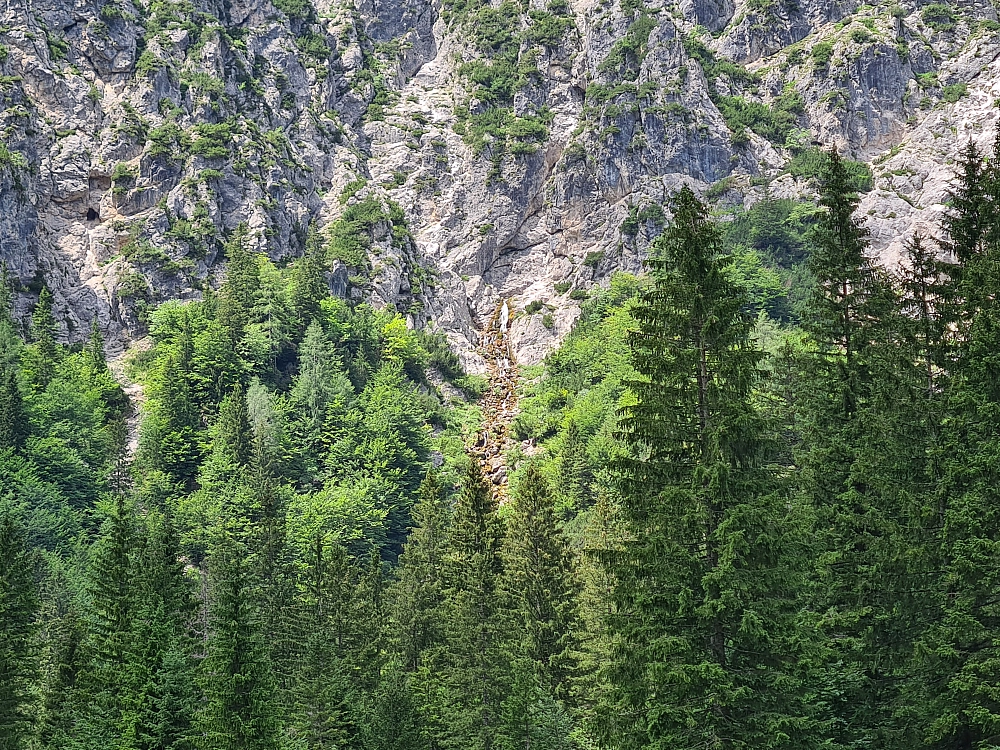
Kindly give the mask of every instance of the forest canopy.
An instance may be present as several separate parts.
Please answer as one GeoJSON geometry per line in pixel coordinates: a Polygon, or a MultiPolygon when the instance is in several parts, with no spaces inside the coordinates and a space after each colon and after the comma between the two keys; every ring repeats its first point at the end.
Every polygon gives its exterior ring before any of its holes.
{"type": "Polygon", "coordinates": [[[244,226],[226,244],[226,279],[199,300],[165,302],[149,312],[145,344],[109,367],[96,322],[84,346],[59,344],[51,294],[43,288],[28,327],[13,319],[10,279],[0,282],[0,750],[148,750],[488,750],[772,748],[992,748],[1000,731],[997,553],[1000,549],[1000,364],[1000,152],[988,160],[970,145],[963,154],[939,237],[909,237],[902,265],[889,271],[876,263],[858,209],[857,174],[835,154],[824,156],[817,204],[771,199],[721,220],[687,187],[671,195],[643,277],[618,274],[586,303],[571,335],[520,383],[520,412],[510,429],[510,487],[496,486],[469,448],[477,438],[481,384],[465,374],[440,331],[412,330],[402,314],[332,297],[325,276],[334,251],[311,233],[304,255],[284,269],[250,250],[244,226]]]}

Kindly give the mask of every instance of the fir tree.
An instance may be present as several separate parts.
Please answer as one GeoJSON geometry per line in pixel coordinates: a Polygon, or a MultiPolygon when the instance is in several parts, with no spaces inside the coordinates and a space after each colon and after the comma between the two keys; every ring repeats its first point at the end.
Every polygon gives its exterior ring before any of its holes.
{"type": "Polygon", "coordinates": [[[296,617],[291,624],[292,636],[300,646],[294,656],[294,671],[289,701],[292,719],[289,731],[293,737],[301,738],[309,748],[357,748],[362,740],[352,704],[357,695],[351,676],[353,671],[350,659],[359,634],[365,632],[365,624],[359,622],[354,613],[354,577],[343,547],[328,544],[318,535],[311,544],[302,575],[304,594],[295,605],[296,617]]]}
{"type": "Polygon", "coordinates": [[[313,454],[314,463],[323,443],[323,428],[331,414],[342,413],[349,405],[354,395],[353,388],[340,363],[340,359],[335,348],[318,322],[314,320],[308,327],[299,350],[299,373],[292,390],[292,399],[302,410],[302,432],[306,448],[313,454]]]}
{"type": "Polygon", "coordinates": [[[211,599],[207,653],[203,667],[205,702],[199,725],[202,746],[207,750],[275,750],[279,745],[279,725],[275,699],[275,686],[267,649],[262,640],[245,548],[225,535],[215,541],[210,557],[210,581],[211,599]]]}
{"type": "Polygon", "coordinates": [[[685,187],[672,198],[673,222],[657,242],[651,260],[653,283],[634,312],[638,328],[629,338],[638,378],[628,383],[635,400],[621,415],[621,437],[630,450],[616,465],[630,537],[614,560],[616,610],[611,621],[616,635],[609,671],[610,692],[605,701],[605,727],[624,748],[773,747],[802,748],[818,744],[811,713],[793,665],[801,643],[796,623],[798,586],[794,529],[787,500],[768,467],[767,429],[752,406],[752,389],[760,377],[761,352],[752,345],[752,324],[742,295],[728,279],[719,230],[709,221],[707,209],[685,187]]]}
{"type": "Polygon", "coordinates": [[[248,323],[250,323],[260,285],[260,274],[257,255],[247,247],[249,239],[249,228],[245,223],[241,223],[225,245],[227,259],[226,278],[221,290],[217,304],[217,318],[227,333],[229,340],[235,344],[242,340],[248,323]]]}
{"type": "Polygon", "coordinates": [[[310,226],[303,256],[294,264],[291,281],[291,302],[294,313],[299,323],[300,332],[305,330],[318,316],[320,309],[320,302],[329,296],[329,290],[324,276],[326,269],[326,250],[314,222],[310,226]]]}
{"type": "Polygon", "coordinates": [[[33,354],[34,384],[38,387],[44,389],[54,377],[59,358],[59,349],[56,338],[58,329],[53,315],[52,296],[47,287],[43,287],[40,293],[38,302],[32,314],[31,336],[34,343],[33,354]]]}
{"type": "Polygon", "coordinates": [[[495,498],[475,458],[470,461],[454,514],[445,566],[447,641],[445,660],[449,670],[448,681],[455,702],[446,709],[454,741],[474,750],[489,750],[493,747],[499,724],[499,709],[504,693],[506,654],[501,624],[502,610],[498,597],[502,565],[500,550],[502,534],[495,498]]]}
{"type": "Polygon", "coordinates": [[[586,445],[580,433],[576,420],[570,419],[563,436],[559,458],[558,491],[567,507],[579,511],[589,505],[589,463],[586,450],[586,445]]]}
{"type": "Polygon", "coordinates": [[[796,399],[803,440],[797,457],[802,467],[802,485],[814,507],[818,554],[812,611],[823,613],[817,623],[826,637],[825,684],[837,723],[836,740],[843,743],[884,742],[892,732],[890,718],[898,684],[895,673],[907,644],[898,632],[903,620],[886,581],[891,579],[893,588],[908,585],[901,561],[907,483],[913,479],[920,443],[908,441],[914,368],[905,346],[906,326],[887,276],[869,256],[868,231],[854,215],[859,199],[842,161],[832,152],[822,179],[820,204],[824,209],[810,239],[814,248],[808,264],[816,281],[804,323],[812,344],[796,399]]]}
{"type": "Polygon", "coordinates": [[[179,540],[170,519],[153,510],[145,520],[145,533],[137,557],[134,603],[128,648],[122,729],[123,743],[137,750],[188,750],[193,747],[193,720],[195,715],[194,664],[192,657],[194,642],[189,633],[189,627],[195,614],[195,602],[180,559],[179,540]]]}
{"type": "Polygon", "coordinates": [[[92,320],[90,334],[85,351],[87,364],[93,372],[100,373],[107,370],[107,365],[104,348],[104,343],[96,315],[92,320]]]}
{"type": "Polygon", "coordinates": [[[402,660],[407,670],[416,671],[422,664],[422,654],[428,649],[443,644],[444,559],[447,550],[450,513],[445,493],[434,470],[429,470],[419,489],[418,500],[412,509],[413,527],[405,544],[399,563],[398,581],[394,588],[395,609],[402,660]]]}
{"type": "Polygon", "coordinates": [[[579,613],[580,584],[575,572],[575,561],[567,541],[558,527],[554,504],[545,479],[537,465],[532,463],[525,470],[513,502],[513,511],[510,517],[505,572],[523,633],[524,654],[537,665],[544,686],[559,700],[571,699],[579,665],[581,619],[579,613]]]}
{"type": "Polygon", "coordinates": [[[36,665],[32,647],[36,622],[35,617],[38,606],[35,579],[36,558],[29,547],[25,530],[10,508],[0,505],[0,749],[15,750],[26,747],[31,728],[29,709],[36,665]]]}
{"type": "Polygon", "coordinates": [[[7,449],[19,449],[27,436],[27,416],[24,409],[22,397],[18,381],[16,364],[11,363],[0,363],[0,451],[7,449]]]}

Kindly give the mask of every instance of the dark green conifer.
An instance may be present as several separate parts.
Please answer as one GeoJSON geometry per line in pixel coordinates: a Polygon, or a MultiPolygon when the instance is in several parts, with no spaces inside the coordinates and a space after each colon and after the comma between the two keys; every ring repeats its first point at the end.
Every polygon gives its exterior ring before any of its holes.
{"type": "Polygon", "coordinates": [[[260,285],[260,273],[257,256],[248,248],[249,236],[249,227],[241,222],[225,245],[227,259],[226,276],[216,303],[217,310],[216,317],[228,334],[229,340],[235,344],[241,341],[245,332],[246,325],[250,322],[260,285]]]}
{"type": "Polygon", "coordinates": [[[45,388],[55,375],[56,367],[59,360],[59,349],[56,338],[58,330],[53,313],[52,296],[47,287],[43,287],[40,293],[38,302],[32,314],[31,336],[34,343],[33,352],[33,366],[34,384],[40,388],[45,388]]]}
{"type": "Polygon", "coordinates": [[[630,337],[632,360],[639,377],[628,384],[635,398],[621,415],[621,437],[629,450],[615,465],[629,534],[621,552],[610,556],[616,585],[611,623],[616,636],[608,676],[611,682],[603,711],[605,732],[622,748],[767,747],[797,749],[821,744],[795,663],[802,647],[796,598],[801,592],[795,521],[786,495],[769,467],[768,429],[753,407],[753,388],[760,378],[761,353],[752,341],[753,323],[742,295],[727,278],[720,233],[690,189],[683,188],[672,198],[673,221],[655,245],[651,260],[653,283],[633,313],[639,327],[630,337]]]}
{"type": "Polygon", "coordinates": [[[421,656],[427,649],[442,645],[444,638],[444,615],[442,608],[444,597],[444,561],[447,550],[450,512],[445,492],[433,470],[429,470],[419,489],[417,501],[412,510],[413,526],[405,544],[399,561],[398,580],[393,589],[397,632],[403,664],[408,671],[416,671],[422,664],[421,656]]]}
{"type": "Polygon", "coordinates": [[[24,527],[11,509],[0,504],[0,750],[19,750],[26,747],[31,732],[30,708],[37,665],[33,651],[33,634],[36,628],[37,594],[35,579],[36,557],[29,547],[24,527]]]}
{"type": "Polygon", "coordinates": [[[502,566],[500,551],[503,536],[494,495],[477,461],[472,457],[454,513],[445,565],[447,648],[445,659],[449,672],[447,676],[453,703],[445,709],[454,742],[474,750],[490,750],[494,745],[499,725],[499,713],[506,682],[506,657],[502,626],[503,609],[498,595],[502,566]]]}
{"type": "Polygon", "coordinates": [[[580,582],[576,574],[576,562],[568,543],[558,526],[554,503],[547,482],[536,464],[531,463],[525,471],[512,502],[513,508],[508,523],[508,542],[505,559],[505,572],[518,620],[516,630],[523,632],[522,643],[525,656],[535,663],[543,684],[553,697],[566,701],[573,699],[574,683],[578,677],[582,622],[579,613],[580,582]]]}
{"type": "Polygon", "coordinates": [[[563,435],[562,443],[559,454],[558,492],[563,502],[568,508],[580,511],[590,504],[590,489],[589,464],[586,447],[577,422],[571,418],[563,435]]]}
{"type": "Polygon", "coordinates": [[[16,364],[0,362],[0,451],[7,449],[17,449],[22,446],[27,434],[28,422],[18,381],[16,364]]]}
{"type": "Polygon", "coordinates": [[[210,556],[210,607],[207,652],[202,669],[204,677],[204,707],[199,723],[199,745],[207,750],[276,750],[279,746],[279,725],[274,682],[267,646],[263,642],[248,561],[248,550],[227,536],[220,536],[213,545],[210,556]]]}
{"type": "Polygon", "coordinates": [[[304,254],[294,264],[291,281],[291,301],[293,310],[299,326],[300,335],[319,314],[321,301],[329,296],[329,289],[326,282],[325,273],[327,265],[326,258],[326,250],[315,224],[311,223],[307,237],[304,254]]]}

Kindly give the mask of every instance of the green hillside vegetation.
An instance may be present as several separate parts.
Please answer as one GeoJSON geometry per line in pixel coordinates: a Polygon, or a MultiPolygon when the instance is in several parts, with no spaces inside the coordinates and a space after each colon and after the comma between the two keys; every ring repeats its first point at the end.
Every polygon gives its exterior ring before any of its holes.
{"type": "MultiPolygon", "coordinates": [[[[124,374],[142,388],[131,404],[107,364],[96,324],[85,345],[60,345],[51,295],[43,288],[26,331],[12,317],[11,279],[0,282],[0,750],[608,750],[993,748],[1000,728],[997,581],[1000,285],[1000,152],[988,161],[971,146],[963,153],[939,248],[928,238],[910,237],[904,266],[892,273],[872,263],[865,224],[854,218],[863,174],[832,154],[802,162],[821,188],[818,204],[773,199],[717,217],[686,187],[643,216],[661,217],[644,277],[619,273],[587,299],[573,331],[542,365],[524,371],[508,493],[499,493],[468,453],[481,417],[474,402],[442,395],[441,377],[471,394],[477,389],[439,333],[411,330],[401,314],[331,297],[325,274],[335,260],[361,259],[376,207],[364,203],[325,240],[311,233],[303,256],[283,269],[252,251],[246,227],[233,231],[225,248],[226,274],[198,300],[149,306],[149,346],[127,356],[124,374]]],[[[557,44],[564,6],[549,3],[555,22],[536,13],[538,44],[557,44]]]]}

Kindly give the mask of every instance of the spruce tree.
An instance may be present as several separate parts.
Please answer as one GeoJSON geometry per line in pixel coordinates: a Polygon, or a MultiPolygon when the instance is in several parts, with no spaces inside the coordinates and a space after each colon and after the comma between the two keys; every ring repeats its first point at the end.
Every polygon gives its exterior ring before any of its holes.
{"type": "Polygon", "coordinates": [[[946,408],[941,426],[940,479],[930,510],[937,533],[931,561],[937,574],[922,592],[927,623],[918,639],[909,676],[905,717],[916,726],[915,736],[931,748],[985,748],[994,745],[1000,723],[1000,704],[995,696],[1000,680],[1000,649],[993,634],[1000,628],[1000,615],[994,595],[1000,586],[995,560],[1000,551],[1000,460],[1000,366],[996,354],[1000,349],[1000,238],[995,231],[1000,180],[995,158],[984,167],[976,150],[969,146],[960,165],[959,183],[953,192],[953,210],[945,222],[950,244],[962,265],[957,273],[957,292],[962,309],[957,356],[949,374],[946,408]]]}
{"type": "Polygon", "coordinates": [[[189,631],[195,614],[195,601],[180,558],[179,539],[169,518],[154,510],[145,518],[142,542],[136,556],[137,563],[133,612],[126,661],[122,735],[124,745],[139,750],[188,750],[193,747],[193,722],[196,710],[195,672],[193,654],[195,642],[189,631]]]}
{"type": "Polygon", "coordinates": [[[906,510],[902,506],[919,444],[906,440],[913,410],[904,404],[912,396],[913,364],[905,350],[905,325],[887,275],[869,256],[868,231],[854,215],[859,201],[852,180],[836,152],[830,154],[823,175],[819,202],[823,209],[812,235],[809,267],[815,280],[804,323],[811,344],[795,404],[803,438],[798,454],[803,488],[815,512],[817,561],[811,606],[828,648],[823,678],[836,723],[835,739],[843,743],[884,742],[892,730],[890,718],[897,696],[899,662],[907,646],[899,630],[903,621],[891,590],[907,584],[900,561],[904,550],[906,510]]]}
{"type": "Polygon", "coordinates": [[[134,510],[124,493],[118,493],[110,500],[100,537],[91,550],[91,561],[88,579],[91,607],[88,625],[88,650],[89,662],[80,682],[91,710],[87,712],[85,733],[92,738],[121,736],[124,709],[128,691],[128,651],[132,647],[131,628],[135,614],[135,590],[137,531],[134,510]]]}
{"type": "Polygon", "coordinates": [[[34,343],[33,352],[33,382],[38,387],[44,389],[54,377],[59,358],[59,349],[56,338],[58,330],[53,313],[52,296],[47,287],[43,287],[39,295],[39,299],[32,315],[31,336],[34,343]]]}
{"type": "Polygon", "coordinates": [[[518,631],[523,627],[523,647],[525,656],[535,664],[540,674],[542,683],[552,696],[564,701],[572,700],[579,668],[582,621],[579,612],[580,582],[576,575],[576,563],[567,541],[558,527],[554,503],[547,482],[536,464],[530,463],[520,481],[508,524],[508,541],[505,560],[505,573],[518,618],[518,631]]]}
{"type": "Polygon", "coordinates": [[[762,354],[752,341],[753,326],[743,294],[728,280],[720,233],[690,189],[683,188],[671,198],[673,221],[655,245],[650,262],[653,283],[634,311],[638,329],[628,337],[638,378],[628,382],[634,399],[621,415],[620,437],[629,451],[614,464],[629,534],[621,552],[611,557],[616,586],[611,623],[616,637],[607,676],[611,684],[603,706],[604,730],[624,748],[773,747],[804,748],[819,744],[809,705],[795,665],[803,637],[797,626],[800,555],[788,499],[769,467],[768,429],[753,406],[753,389],[760,379],[762,354]]]}
{"type": "Polygon", "coordinates": [[[230,341],[234,344],[239,343],[243,338],[247,324],[250,323],[260,285],[260,273],[257,255],[248,248],[249,228],[245,223],[241,223],[233,233],[225,245],[227,259],[226,276],[217,301],[217,318],[227,333],[230,341]]]}
{"type": "Polygon", "coordinates": [[[445,565],[447,648],[442,656],[451,702],[444,708],[454,742],[471,750],[491,750],[498,732],[500,704],[505,691],[506,673],[506,651],[502,628],[503,609],[498,596],[502,565],[500,550],[503,536],[494,495],[476,459],[472,458],[455,508],[445,565]]]}
{"type": "Polygon", "coordinates": [[[301,572],[300,587],[302,593],[291,612],[293,616],[289,626],[292,639],[298,646],[295,654],[288,702],[291,716],[289,731],[293,737],[300,738],[310,748],[358,748],[362,741],[354,706],[358,696],[352,675],[355,671],[352,659],[360,638],[368,638],[367,624],[355,616],[355,596],[356,575],[344,549],[317,536],[311,543],[301,572]]]}
{"type": "Polygon", "coordinates": [[[0,451],[7,449],[15,450],[21,447],[27,435],[27,419],[18,380],[17,364],[0,362],[0,451]]]}
{"type": "Polygon", "coordinates": [[[574,419],[570,419],[563,436],[559,457],[558,471],[558,491],[563,503],[569,508],[579,511],[590,504],[590,488],[589,465],[585,443],[581,435],[578,424],[574,419]]]}
{"type": "Polygon", "coordinates": [[[308,233],[303,256],[294,263],[291,281],[291,303],[301,334],[317,317],[320,310],[320,302],[330,295],[325,277],[326,265],[326,250],[315,224],[311,223],[308,233]]]}
{"type": "Polygon", "coordinates": [[[442,609],[444,598],[444,560],[447,549],[450,512],[445,492],[434,470],[429,470],[418,491],[418,499],[412,510],[413,527],[407,539],[399,562],[398,580],[393,589],[396,625],[402,662],[407,670],[416,671],[422,664],[422,655],[428,649],[442,645],[444,638],[444,613],[442,609]]]}
{"type": "Polygon", "coordinates": [[[19,750],[26,747],[31,730],[29,707],[32,699],[32,687],[36,674],[36,663],[33,651],[33,635],[36,628],[37,594],[35,581],[36,557],[28,545],[27,535],[22,524],[9,507],[0,503],[0,750],[19,750]]]}
{"type": "Polygon", "coordinates": [[[210,604],[207,652],[202,669],[204,677],[204,706],[199,722],[200,745],[207,750],[275,750],[279,745],[279,723],[275,697],[275,685],[267,648],[262,639],[246,548],[221,532],[210,553],[210,604]]]}

